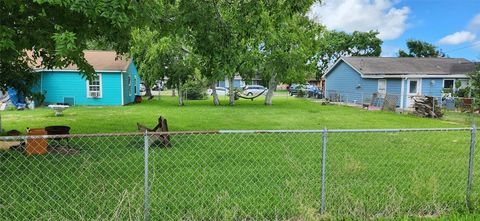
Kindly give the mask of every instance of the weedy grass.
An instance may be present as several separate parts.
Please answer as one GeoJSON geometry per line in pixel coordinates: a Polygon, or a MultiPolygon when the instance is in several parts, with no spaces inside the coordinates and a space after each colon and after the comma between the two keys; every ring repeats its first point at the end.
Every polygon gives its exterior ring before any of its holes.
{"type": "MultiPolygon", "coordinates": [[[[470,141],[470,131],[454,132],[351,133],[328,133],[326,169],[326,214],[320,215],[322,133],[244,134],[189,134],[171,135],[171,148],[150,147],[149,159],[149,211],[151,220],[244,220],[393,219],[467,219],[475,217],[476,212],[468,212],[465,201],[470,141]]],[[[70,154],[50,153],[40,156],[28,156],[16,151],[0,151],[0,220],[34,220],[39,219],[66,220],[143,220],[144,136],[139,136],[83,137],[69,138],[68,147],[77,151],[70,154]]],[[[67,110],[64,117],[55,118],[50,110],[43,109],[27,112],[7,112],[2,115],[7,128],[34,127],[58,124],[73,126],[74,133],[118,132],[135,131],[134,122],[154,122],[158,115],[167,116],[172,130],[265,129],[320,129],[326,126],[333,128],[457,127],[466,125],[383,112],[371,112],[343,106],[325,106],[296,98],[277,98],[273,107],[264,107],[260,101],[239,101],[236,107],[211,107],[209,101],[189,101],[185,107],[176,107],[173,98],[162,99],[125,107],[105,107],[99,108],[77,107],[67,110]],[[26,120],[21,116],[37,115],[26,120]]],[[[480,203],[480,192],[476,186],[480,179],[474,176],[473,203],[475,209],[480,203]]],[[[474,167],[474,174],[479,174],[479,167],[474,167]]]]}
{"type": "Polygon", "coordinates": [[[380,128],[421,128],[444,127],[460,127],[471,125],[470,121],[457,116],[453,121],[421,118],[413,116],[380,111],[369,111],[353,107],[330,105],[323,105],[308,100],[291,97],[278,97],[274,99],[273,106],[264,106],[261,98],[253,101],[247,100],[238,100],[235,106],[228,106],[228,101],[222,96],[222,106],[214,107],[211,100],[193,101],[186,101],[186,106],[181,107],[177,106],[176,97],[164,96],[150,101],[145,101],[140,104],[133,104],[121,107],[100,107],[78,106],[72,107],[64,111],[64,117],[55,117],[53,111],[45,107],[24,111],[8,111],[2,112],[2,127],[6,130],[16,129],[23,132],[27,127],[34,128],[55,125],[66,125],[72,127],[72,133],[132,132],[137,130],[136,126],[137,122],[152,126],[156,124],[158,117],[162,115],[168,119],[169,129],[173,131],[212,130],[282,129],[323,129],[324,127],[337,129],[380,128]]]}

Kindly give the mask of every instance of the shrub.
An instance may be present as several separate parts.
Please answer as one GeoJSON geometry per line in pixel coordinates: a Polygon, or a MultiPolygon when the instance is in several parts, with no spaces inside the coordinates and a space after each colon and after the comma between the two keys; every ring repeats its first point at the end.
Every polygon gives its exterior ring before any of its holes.
{"type": "Polygon", "coordinates": [[[188,100],[203,100],[207,98],[207,94],[206,92],[207,88],[203,81],[198,80],[196,81],[192,80],[187,82],[182,86],[182,87],[184,95],[188,100]]]}

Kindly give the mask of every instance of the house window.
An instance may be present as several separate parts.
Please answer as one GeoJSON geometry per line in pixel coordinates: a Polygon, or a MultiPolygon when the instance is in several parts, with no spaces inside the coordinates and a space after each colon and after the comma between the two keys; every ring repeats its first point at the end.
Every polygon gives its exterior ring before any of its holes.
{"type": "Polygon", "coordinates": [[[410,81],[409,93],[411,94],[415,94],[418,93],[418,81],[414,80],[416,81],[411,80],[413,81],[410,81]]]}
{"type": "Polygon", "coordinates": [[[93,76],[91,80],[87,80],[87,97],[90,98],[101,98],[102,96],[102,75],[100,74],[95,75],[97,76],[93,76]]]}
{"type": "Polygon", "coordinates": [[[138,92],[137,91],[137,79],[135,76],[134,81],[134,92],[136,96],[138,92]]]}
{"type": "Polygon", "coordinates": [[[382,94],[386,94],[386,85],[387,87],[386,79],[379,79],[378,82],[378,93],[382,94]]]}
{"type": "Polygon", "coordinates": [[[443,82],[443,88],[449,88],[453,89],[455,85],[455,80],[451,79],[445,79],[443,82]]]}
{"type": "Polygon", "coordinates": [[[130,97],[132,94],[132,86],[131,77],[129,74],[128,79],[128,93],[130,97]]]}

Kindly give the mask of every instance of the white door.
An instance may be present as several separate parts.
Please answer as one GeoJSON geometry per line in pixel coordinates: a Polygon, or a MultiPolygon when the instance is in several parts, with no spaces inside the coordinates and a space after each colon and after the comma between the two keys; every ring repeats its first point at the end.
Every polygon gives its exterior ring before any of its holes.
{"type": "Polygon", "coordinates": [[[378,82],[378,88],[377,90],[379,94],[384,95],[386,94],[386,91],[387,87],[386,89],[387,84],[386,79],[379,79],[378,82]]]}
{"type": "Polygon", "coordinates": [[[414,100],[413,102],[413,97],[421,94],[421,83],[420,79],[408,79],[407,88],[407,108],[412,108],[413,106],[414,100]]]}

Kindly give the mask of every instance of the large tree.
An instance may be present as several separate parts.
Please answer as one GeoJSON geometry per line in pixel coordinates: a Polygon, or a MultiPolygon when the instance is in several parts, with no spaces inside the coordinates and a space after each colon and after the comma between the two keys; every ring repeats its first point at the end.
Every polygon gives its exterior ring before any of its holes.
{"type": "Polygon", "coordinates": [[[165,73],[160,71],[163,70],[162,64],[163,66],[164,64],[156,58],[151,58],[157,55],[156,47],[152,47],[152,46],[160,36],[158,32],[146,27],[133,30],[132,35],[132,44],[130,54],[134,59],[135,63],[137,66],[139,74],[145,86],[146,91],[145,96],[148,96],[149,98],[153,98],[151,91],[152,87],[156,82],[156,80],[165,78],[165,73]]]}
{"type": "Polygon", "coordinates": [[[261,1],[257,10],[260,10],[259,23],[260,23],[258,43],[257,48],[262,56],[263,61],[260,68],[260,72],[263,79],[268,81],[268,89],[265,99],[264,105],[272,105],[273,94],[278,83],[288,81],[299,81],[314,73],[314,62],[313,58],[315,53],[316,41],[322,38],[321,34],[323,28],[309,20],[305,15],[306,12],[315,1],[305,1],[261,1]]]}
{"type": "Polygon", "coordinates": [[[325,31],[321,40],[319,40],[318,52],[316,55],[318,70],[316,77],[319,79],[331,65],[337,61],[341,56],[380,56],[382,40],[377,37],[378,32],[374,31],[364,32],[360,32],[356,31],[351,34],[345,32],[331,31],[325,31]]]}
{"type": "Polygon", "coordinates": [[[408,49],[408,52],[401,50],[400,49],[398,53],[399,57],[445,57],[445,54],[439,50],[438,49],[437,47],[430,43],[424,41],[409,39],[411,40],[407,40],[406,44],[408,49]]]}
{"type": "Polygon", "coordinates": [[[258,15],[254,15],[256,1],[249,2],[238,0],[221,0],[217,1],[199,0],[194,0],[190,1],[183,1],[180,5],[181,18],[195,40],[193,46],[195,53],[203,57],[204,65],[203,74],[210,82],[213,94],[215,106],[219,104],[218,97],[215,90],[216,81],[227,78],[230,86],[229,104],[233,105],[235,101],[233,80],[236,75],[242,75],[242,78],[252,74],[248,71],[251,49],[251,41],[256,35],[255,23],[250,20],[258,18],[258,15]]]}
{"type": "Polygon", "coordinates": [[[155,14],[154,10],[161,10],[156,1],[150,1],[139,3],[135,1],[115,0],[3,0],[0,6],[0,55],[0,88],[13,87],[26,93],[35,80],[36,74],[34,74],[31,67],[37,64],[33,61],[41,62],[41,66],[46,68],[63,67],[75,63],[86,77],[90,77],[94,74],[94,70],[83,57],[83,51],[92,40],[101,39],[106,42],[119,53],[128,52],[131,28],[139,24],[144,24],[150,20],[144,18],[155,14]],[[27,57],[27,51],[33,52],[27,57]]]}

